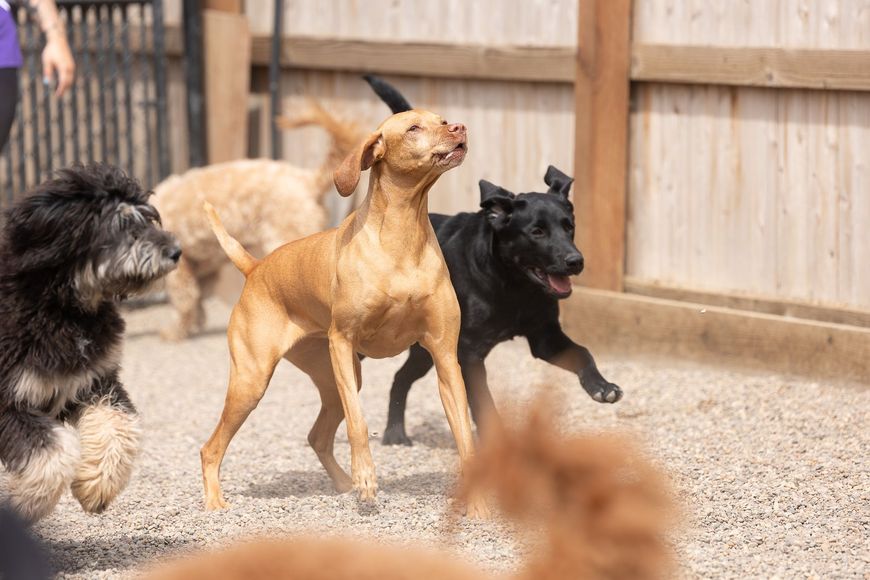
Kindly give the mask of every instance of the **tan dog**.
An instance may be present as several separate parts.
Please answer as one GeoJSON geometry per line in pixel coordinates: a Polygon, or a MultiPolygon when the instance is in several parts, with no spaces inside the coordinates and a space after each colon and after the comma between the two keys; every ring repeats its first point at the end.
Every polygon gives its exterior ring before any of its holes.
{"type": "Polygon", "coordinates": [[[225,226],[246,246],[268,254],[283,244],[321,231],[329,225],[329,215],[322,198],[331,188],[333,171],[365,135],[358,127],[335,118],[314,102],[291,119],[277,118],[277,125],[286,130],[307,125],[317,125],[326,130],[331,138],[331,145],[324,160],[318,168],[302,168],[287,162],[267,159],[244,159],[192,169],[181,175],[171,176],[156,186],[153,202],[160,212],[165,229],[176,234],[184,251],[176,270],[167,278],[166,291],[176,315],[176,320],[162,330],[162,338],[170,340],[182,340],[202,329],[206,320],[202,300],[210,293],[222,267],[228,263],[225,253],[220,249],[202,212],[202,203],[207,200],[230,218],[225,226]]]}
{"type": "MultiPolygon", "coordinates": [[[[338,491],[357,490],[361,499],[372,500],[377,492],[376,475],[368,441],[369,435],[358,397],[361,380],[359,353],[376,358],[395,356],[417,341],[430,352],[435,364],[442,401],[463,463],[471,457],[473,445],[465,390],[456,354],[461,312],[428,215],[428,192],[442,173],[462,163],[466,153],[466,130],[462,124],[449,125],[434,113],[414,110],[391,116],[335,170],[335,185],[343,197],[354,192],[362,171],[371,168],[368,194],[361,207],[336,228],[284,245],[259,262],[225,231],[212,207],[206,207],[222,248],[247,278],[244,290],[232,313],[228,330],[231,365],[229,387],[219,424],[201,451],[206,507],[212,509],[227,507],[219,484],[219,469],[229,442],[265,393],[276,364],[284,357],[309,375],[319,389],[323,406],[307,438],[338,491]],[[346,419],[351,452],[351,478],[338,464],[333,454],[334,435],[342,419],[346,419]]],[[[475,499],[468,504],[469,515],[485,515],[486,504],[475,499]]]]}

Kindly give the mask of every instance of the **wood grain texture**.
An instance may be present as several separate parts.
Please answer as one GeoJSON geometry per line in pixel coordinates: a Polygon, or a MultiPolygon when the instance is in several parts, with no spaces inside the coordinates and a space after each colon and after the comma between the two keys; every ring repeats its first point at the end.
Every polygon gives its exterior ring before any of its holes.
{"type": "MultiPolygon", "coordinates": [[[[574,50],[561,47],[535,47],[491,46],[475,44],[458,44],[361,40],[304,36],[292,36],[283,39],[281,60],[282,66],[300,69],[332,70],[386,74],[420,75],[424,70],[427,77],[515,80],[573,83],[575,71],[574,50]]],[[[258,35],[253,42],[252,62],[259,65],[268,65],[271,57],[271,37],[258,35]]]]}
{"type": "Polygon", "coordinates": [[[629,65],[631,3],[627,0],[581,0],[580,5],[580,19],[575,90],[575,214],[580,245],[589,257],[582,284],[593,287],[621,291],[625,264],[626,177],[628,150],[629,65]]]}
{"type": "Polygon", "coordinates": [[[861,388],[870,388],[870,356],[870,329],[762,314],[598,290],[579,288],[562,306],[562,322],[568,334],[595,352],[615,352],[625,356],[651,355],[747,370],[799,375],[810,378],[854,382],[861,388]]]}
{"type": "Polygon", "coordinates": [[[870,91],[870,50],[796,49],[787,49],[767,47],[721,47],[690,45],[675,45],[633,44],[632,49],[631,78],[636,81],[646,81],[774,87],[855,90],[870,91]]]}
{"type": "Polygon", "coordinates": [[[834,306],[814,305],[799,301],[767,298],[743,294],[716,292],[667,286],[647,282],[626,276],[624,288],[626,292],[638,295],[721,307],[824,322],[870,328],[870,310],[857,310],[834,306]]]}
{"type": "Polygon", "coordinates": [[[627,274],[645,282],[714,292],[737,293],[855,309],[870,309],[870,169],[864,152],[870,150],[870,101],[863,93],[807,91],[672,85],[645,85],[637,88],[631,126],[630,184],[627,241],[627,274]]]}
{"type": "Polygon", "coordinates": [[[247,152],[248,116],[248,101],[250,69],[251,40],[246,16],[218,10],[203,10],[203,40],[205,76],[206,119],[208,163],[218,163],[246,157],[247,152]]]}

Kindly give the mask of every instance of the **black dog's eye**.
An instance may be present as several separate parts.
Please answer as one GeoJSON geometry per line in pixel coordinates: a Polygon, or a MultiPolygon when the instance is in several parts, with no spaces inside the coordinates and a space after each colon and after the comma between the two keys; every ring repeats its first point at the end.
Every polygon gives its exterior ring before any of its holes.
{"type": "Polygon", "coordinates": [[[415,124],[416,125],[413,125],[407,129],[407,132],[413,132],[418,131],[422,128],[420,126],[415,124]]]}
{"type": "Polygon", "coordinates": [[[565,231],[569,232],[574,231],[575,227],[576,226],[572,223],[567,221],[563,224],[565,231]]]}
{"type": "Polygon", "coordinates": [[[545,235],[545,231],[543,229],[539,227],[534,227],[530,232],[531,236],[536,237],[541,237],[545,235]]]}

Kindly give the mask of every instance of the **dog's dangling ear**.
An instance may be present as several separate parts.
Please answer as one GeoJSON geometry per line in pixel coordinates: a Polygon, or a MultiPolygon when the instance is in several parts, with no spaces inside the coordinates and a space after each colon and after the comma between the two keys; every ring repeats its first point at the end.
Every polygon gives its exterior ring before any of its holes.
{"type": "Polygon", "coordinates": [[[485,180],[480,180],[479,184],[481,195],[481,206],[485,211],[485,215],[489,223],[495,230],[499,230],[509,223],[513,208],[514,194],[502,187],[493,184],[485,180]]]}
{"type": "Polygon", "coordinates": [[[543,181],[550,187],[548,193],[561,195],[566,199],[568,199],[571,187],[574,181],[574,179],[568,176],[552,165],[549,165],[543,181]]]}
{"type": "Polygon", "coordinates": [[[349,154],[334,172],[334,183],[339,194],[346,197],[353,193],[359,182],[361,172],[369,169],[384,156],[386,149],[382,134],[378,132],[374,132],[355,150],[349,154]]]}

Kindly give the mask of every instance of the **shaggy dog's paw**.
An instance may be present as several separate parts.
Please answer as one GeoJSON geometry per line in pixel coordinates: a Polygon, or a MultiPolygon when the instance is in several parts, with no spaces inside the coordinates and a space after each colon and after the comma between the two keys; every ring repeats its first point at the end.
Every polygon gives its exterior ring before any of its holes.
{"type": "Polygon", "coordinates": [[[620,387],[599,377],[599,378],[583,382],[583,386],[592,399],[600,403],[617,403],[623,396],[623,392],[620,387]]]}
{"type": "Polygon", "coordinates": [[[397,445],[412,446],[413,444],[409,437],[406,434],[403,426],[399,425],[399,426],[388,427],[385,431],[382,438],[382,445],[397,445]]]}

